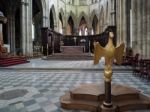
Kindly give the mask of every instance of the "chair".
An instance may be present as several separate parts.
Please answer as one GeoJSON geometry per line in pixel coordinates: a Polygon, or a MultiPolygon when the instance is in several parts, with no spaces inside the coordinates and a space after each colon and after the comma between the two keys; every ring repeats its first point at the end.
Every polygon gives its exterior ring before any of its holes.
{"type": "Polygon", "coordinates": [[[132,62],[133,74],[133,75],[137,76],[136,75],[140,74],[140,65],[139,60],[134,60],[136,61],[132,62]]]}
{"type": "Polygon", "coordinates": [[[135,62],[139,60],[139,54],[137,53],[134,57],[132,56],[128,56],[124,57],[123,64],[124,65],[131,65],[135,63],[135,62]]]}
{"type": "Polygon", "coordinates": [[[148,80],[150,80],[150,60],[147,65],[147,72],[148,80]]]}
{"type": "Polygon", "coordinates": [[[141,59],[140,62],[140,77],[145,77],[146,79],[147,75],[147,68],[146,61],[141,59]]]}

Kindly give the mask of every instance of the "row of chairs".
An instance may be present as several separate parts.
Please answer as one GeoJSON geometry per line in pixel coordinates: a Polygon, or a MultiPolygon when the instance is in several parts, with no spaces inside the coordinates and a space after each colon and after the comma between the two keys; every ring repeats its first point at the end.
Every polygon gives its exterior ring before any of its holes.
{"type": "Polygon", "coordinates": [[[139,54],[134,55],[136,56],[128,56],[124,57],[122,65],[123,64],[124,65],[128,65],[132,66],[133,70],[133,75],[146,78],[146,79],[150,80],[150,59],[139,59],[139,54]]]}
{"type": "Polygon", "coordinates": [[[139,60],[139,54],[134,55],[136,56],[127,56],[123,57],[123,61],[122,65],[126,65],[124,66],[128,65],[132,66],[132,64],[135,64],[133,63],[139,60]]]}
{"type": "Polygon", "coordinates": [[[133,75],[146,78],[146,79],[150,80],[150,59],[139,59],[141,60],[136,60],[132,61],[133,73],[133,75]]]}

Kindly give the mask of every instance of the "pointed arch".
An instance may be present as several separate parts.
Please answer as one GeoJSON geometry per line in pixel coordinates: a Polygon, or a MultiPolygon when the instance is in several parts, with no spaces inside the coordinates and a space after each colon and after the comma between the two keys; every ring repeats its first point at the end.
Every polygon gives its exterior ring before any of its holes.
{"type": "Polygon", "coordinates": [[[62,19],[63,27],[65,27],[65,17],[63,9],[62,8],[59,10],[59,14],[61,14],[62,19]]]}
{"type": "Polygon", "coordinates": [[[91,30],[91,34],[98,34],[99,32],[99,17],[96,12],[94,9],[90,15],[90,20],[91,20],[90,24],[90,28],[93,28],[91,30]]]}
{"type": "Polygon", "coordinates": [[[90,16],[91,22],[93,20],[95,16],[98,18],[98,16],[95,10],[94,9],[90,15],[92,16],[90,16]]]}
{"type": "Polygon", "coordinates": [[[63,20],[62,15],[63,14],[59,13],[59,18],[58,23],[59,33],[63,34],[63,23],[64,25],[63,20]]]}
{"type": "Polygon", "coordinates": [[[69,15],[68,15],[66,20],[68,21],[69,17],[71,16],[73,20],[75,26],[73,27],[76,27],[76,18],[75,14],[71,11],[70,11],[69,15]]]}
{"type": "Polygon", "coordinates": [[[88,27],[87,22],[84,16],[82,16],[80,20],[79,27],[78,26],[79,35],[88,35],[88,27]]]}
{"type": "Polygon", "coordinates": [[[88,27],[88,19],[89,17],[84,13],[86,12],[81,12],[78,19],[78,27],[80,24],[80,22],[83,16],[85,19],[88,27]]]}
{"type": "Polygon", "coordinates": [[[57,24],[56,19],[57,21],[56,16],[56,14],[54,5],[52,5],[52,7],[50,9],[50,18],[49,16],[50,20],[50,28],[54,29],[54,28],[57,24]]]}
{"type": "Polygon", "coordinates": [[[103,32],[104,28],[104,18],[105,20],[104,14],[104,10],[102,6],[100,13],[100,20],[99,21],[100,27],[99,31],[100,29],[100,33],[103,32]]]}
{"type": "Polygon", "coordinates": [[[68,20],[67,21],[66,36],[67,35],[73,35],[74,33],[74,22],[72,16],[69,16],[68,20]]]}
{"type": "Polygon", "coordinates": [[[99,32],[99,30],[98,19],[96,15],[93,17],[92,23],[92,27],[93,31],[94,34],[98,34],[99,32]]]}

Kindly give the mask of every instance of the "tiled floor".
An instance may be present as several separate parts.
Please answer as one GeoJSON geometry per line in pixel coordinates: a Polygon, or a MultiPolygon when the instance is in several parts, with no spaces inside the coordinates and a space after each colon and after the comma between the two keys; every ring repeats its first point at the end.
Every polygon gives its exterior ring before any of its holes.
{"type": "MultiPolygon", "coordinates": [[[[62,69],[60,70],[69,69],[76,69],[74,70],[79,69],[79,70],[82,69],[93,69],[91,70],[95,69],[93,70],[98,69],[96,70],[100,69],[103,69],[104,67],[104,59],[103,59],[99,62],[101,63],[97,65],[93,65],[93,61],[92,60],[76,61],[74,59],[74,61],[54,60],[55,61],[51,60],[47,61],[49,60],[33,59],[29,61],[31,62],[30,63],[22,64],[8,67],[6,68],[15,69],[13,68],[18,69],[18,68],[21,69],[41,69],[45,70],[56,69],[62,69]]],[[[123,67],[125,66],[115,66],[114,64],[113,69],[131,69],[131,67],[129,66],[123,67]]]]}
{"type": "MultiPolygon", "coordinates": [[[[88,68],[88,67],[93,70],[94,66],[91,61],[66,61],[68,62],[63,61],[59,62],[60,61],[48,61],[32,60],[32,62],[31,63],[9,67],[5,70],[1,69],[0,74],[0,94],[9,91],[19,89],[17,90],[25,89],[29,92],[25,95],[21,97],[14,98],[10,100],[4,100],[0,99],[0,112],[86,112],[84,111],[80,111],[74,110],[70,111],[60,108],[59,98],[72,88],[82,83],[94,83],[98,84],[103,82],[103,72],[101,71],[91,71],[83,70],[82,68],[88,68]],[[78,68],[78,70],[61,70],[61,69],[50,71],[52,70],[38,71],[34,70],[34,68],[42,69],[41,68],[45,65],[48,69],[48,67],[57,68],[61,67],[68,68],[72,67],[78,68]],[[33,68],[33,70],[28,70],[22,69],[24,70],[18,69],[20,70],[10,69],[11,68],[20,68],[18,67],[23,68],[33,68]],[[80,71],[79,68],[80,68],[82,69],[80,71]],[[70,63],[70,65],[67,64],[70,63]]],[[[145,95],[150,95],[150,82],[144,79],[141,79],[132,75],[131,71],[115,71],[113,74],[113,82],[114,82],[131,86],[136,88],[142,91],[145,95]]],[[[138,112],[150,112],[150,110],[146,110],[148,111],[135,111],[138,112]]],[[[102,65],[103,65],[101,61],[101,64],[95,66],[98,68],[102,65]]],[[[125,68],[128,69],[128,67],[124,67],[125,68]]],[[[120,68],[117,69],[121,69],[122,67],[120,68]]],[[[9,94],[12,95],[14,94],[9,94]]]]}

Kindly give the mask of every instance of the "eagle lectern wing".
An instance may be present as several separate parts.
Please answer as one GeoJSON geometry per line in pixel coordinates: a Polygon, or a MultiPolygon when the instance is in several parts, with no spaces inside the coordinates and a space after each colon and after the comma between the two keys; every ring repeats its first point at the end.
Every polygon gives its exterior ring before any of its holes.
{"type": "Polygon", "coordinates": [[[117,47],[116,46],[114,57],[116,60],[117,64],[121,64],[122,62],[124,49],[125,48],[125,44],[123,43],[121,44],[117,47]]]}
{"type": "Polygon", "coordinates": [[[100,59],[100,58],[104,56],[104,48],[101,46],[100,45],[98,42],[95,46],[94,44],[94,64],[98,64],[100,59]]]}

